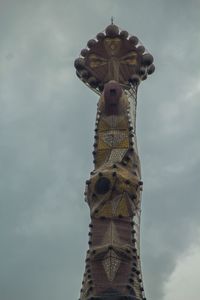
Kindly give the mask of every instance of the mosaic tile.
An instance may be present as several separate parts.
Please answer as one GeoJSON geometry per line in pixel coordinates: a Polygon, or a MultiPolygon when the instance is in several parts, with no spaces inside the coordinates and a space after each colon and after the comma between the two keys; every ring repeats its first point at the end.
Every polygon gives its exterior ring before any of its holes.
{"type": "Polygon", "coordinates": [[[110,155],[110,150],[99,150],[96,155],[95,160],[96,158],[96,165],[99,166],[106,162],[108,159],[110,155]]]}
{"type": "Polygon", "coordinates": [[[109,157],[108,162],[112,162],[113,163],[117,162],[121,162],[123,158],[127,151],[126,147],[124,150],[124,148],[120,149],[120,148],[118,149],[112,149],[109,157]]]}
{"type": "Polygon", "coordinates": [[[124,194],[120,202],[119,203],[119,204],[116,210],[116,215],[128,216],[130,215],[128,210],[126,202],[127,200],[125,195],[124,194]]]}
{"type": "Polygon", "coordinates": [[[113,250],[109,250],[109,251],[104,259],[102,263],[108,279],[109,281],[113,281],[119,268],[121,261],[120,262],[119,258],[113,250]]]}
{"type": "MultiPolygon", "coordinates": [[[[128,140],[128,135],[126,131],[119,131],[111,130],[107,132],[105,132],[102,136],[102,138],[105,143],[111,147],[115,147],[117,146],[125,140],[129,141],[128,140]]],[[[127,144],[127,142],[124,143],[127,144]]]]}
{"type": "Polygon", "coordinates": [[[96,215],[100,217],[101,216],[107,217],[111,217],[113,214],[112,209],[111,202],[109,202],[105,204],[99,211],[96,215]]]}

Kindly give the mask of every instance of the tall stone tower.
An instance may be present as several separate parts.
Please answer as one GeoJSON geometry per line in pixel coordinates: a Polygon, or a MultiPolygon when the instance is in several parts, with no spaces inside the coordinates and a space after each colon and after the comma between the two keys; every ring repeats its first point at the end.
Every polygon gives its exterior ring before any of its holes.
{"type": "Polygon", "coordinates": [[[80,57],[75,60],[75,67],[77,71],[77,76],[90,88],[100,96],[98,106],[96,120],[94,148],[93,154],[94,158],[94,169],[91,173],[90,179],[86,181],[85,201],[89,204],[91,219],[89,237],[89,249],[86,256],[86,266],[81,291],[80,300],[138,300],[145,299],[141,270],[140,253],[140,230],[141,196],[142,186],[140,164],[137,147],[136,134],[136,120],[137,90],[140,82],[146,79],[148,75],[153,73],[155,69],[152,55],[148,53],[137,37],[129,35],[127,31],[122,30],[112,22],[104,31],[97,34],[96,38],[88,41],[87,48],[81,50],[80,57]]]}

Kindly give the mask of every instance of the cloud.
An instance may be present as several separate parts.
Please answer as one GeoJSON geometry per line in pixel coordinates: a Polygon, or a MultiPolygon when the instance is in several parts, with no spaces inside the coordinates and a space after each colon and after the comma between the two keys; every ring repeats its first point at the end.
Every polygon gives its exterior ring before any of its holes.
{"type": "Polygon", "coordinates": [[[192,245],[183,253],[177,258],[174,270],[164,285],[164,295],[163,300],[171,300],[194,299],[198,299],[200,292],[199,280],[200,272],[199,266],[200,264],[200,236],[199,233],[196,237],[196,243],[192,245]]]}

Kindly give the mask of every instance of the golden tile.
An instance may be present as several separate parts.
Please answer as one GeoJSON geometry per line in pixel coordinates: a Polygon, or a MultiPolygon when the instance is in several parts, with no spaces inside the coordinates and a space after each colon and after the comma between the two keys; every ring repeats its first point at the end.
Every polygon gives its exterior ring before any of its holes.
{"type": "Polygon", "coordinates": [[[98,167],[107,161],[110,155],[110,151],[108,150],[98,150],[96,156],[96,163],[97,167],[98,167]]]}
{"type": "Polygon", "coordinates": [[[122,199],[119,204],[116,210],[116,215],[129,216],[129,213],[126,202],[126,197],[124,196],[123,195],[122,199]]]}
{"type": "Polygon", "coordinates": [[[107,203],[103,206],[103,207],[97,214],[97,216],[101,217],[99,216],[111,217],[113,215],[112,211],[112,207],[111,202],[107,203]]]}

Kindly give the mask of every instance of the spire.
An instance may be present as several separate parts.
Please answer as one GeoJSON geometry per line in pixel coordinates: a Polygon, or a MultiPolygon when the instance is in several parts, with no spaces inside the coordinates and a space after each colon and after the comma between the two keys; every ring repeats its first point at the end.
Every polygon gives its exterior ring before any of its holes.
{"type": "Polygon", "coordinates": [[[137,90],[139,83],[154,71],[153,58],[141,44],[136,36],[130,36],[128,32],[121,29],[113,23],[113,16],[110,23],[104,31],[97,34],[95,38],[89,40],[86,48],[82,49],[79,58],[75,60],[75,67],[79,78],[94,91],[100,94],[97,113],[93,156],[94,169],[91,173],[90,179],[86,181],[85,199],[89,206],[91,219],[89,235],[89,247],[86,257],[86,264],[82,284],[80,300],[145,300],[141,269],[139,240],[140,224],[141,198],[142,184],[140,170],[140,164],[137,147],[135,124],[136,120],[137,90]]]}

